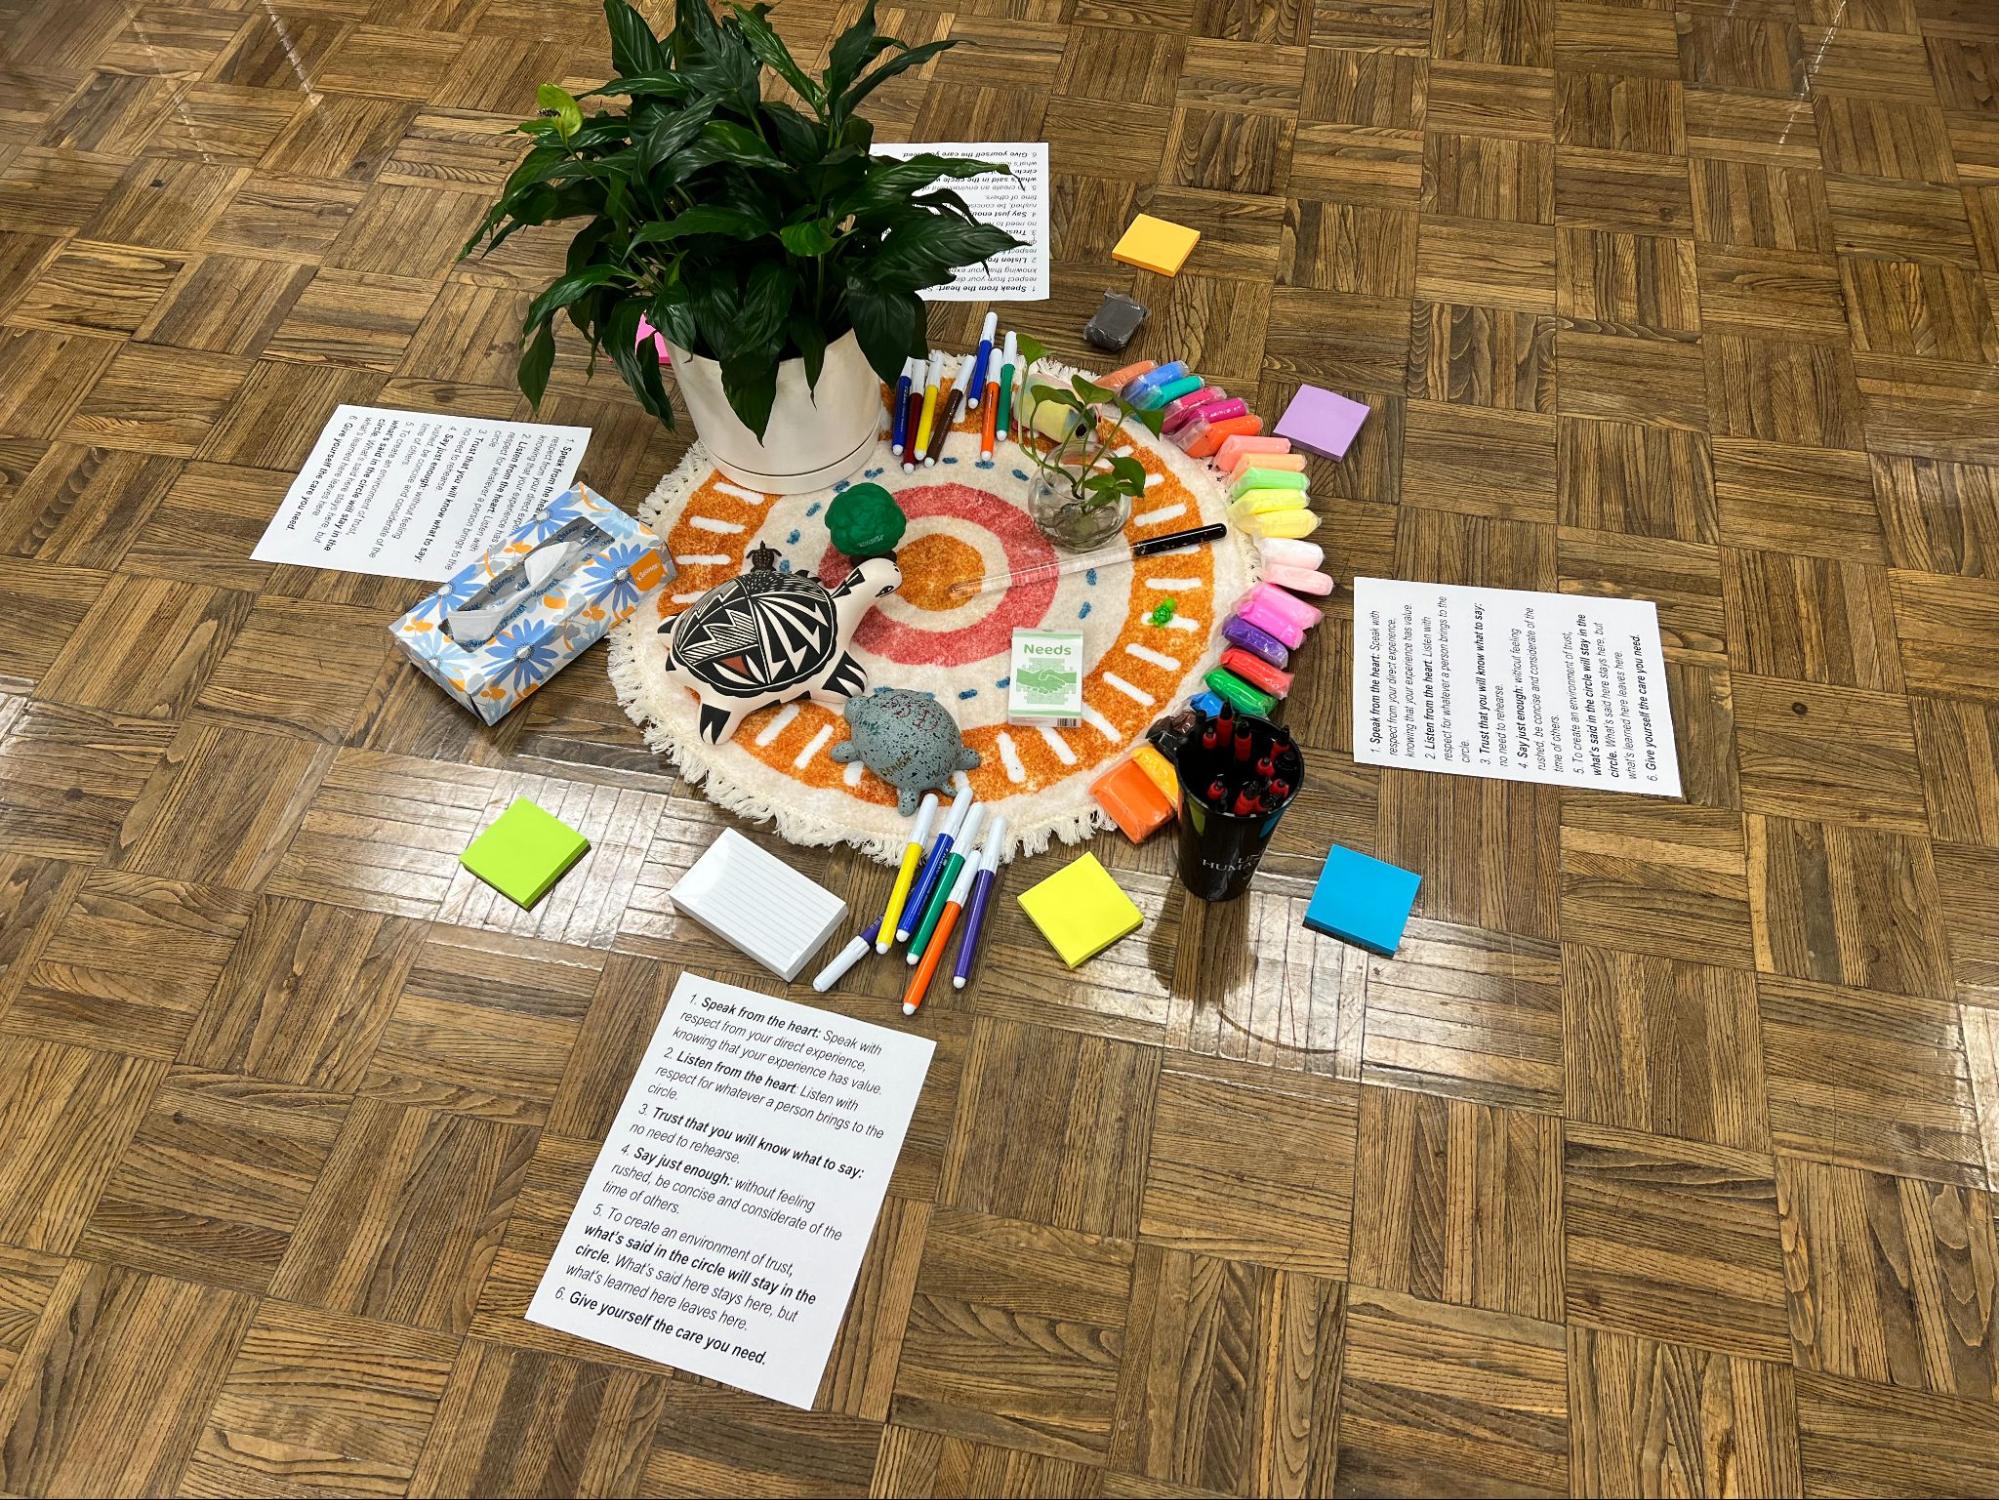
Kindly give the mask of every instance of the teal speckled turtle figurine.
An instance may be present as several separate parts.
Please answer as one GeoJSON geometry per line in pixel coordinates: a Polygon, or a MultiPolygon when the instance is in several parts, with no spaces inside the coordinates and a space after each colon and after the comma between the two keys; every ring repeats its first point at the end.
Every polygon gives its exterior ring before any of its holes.
{"type": "Polygon", "coordinates": [[[834,762],[847,763],[857,759],[899,792],[898,812],[905,817],[915,813],[925,790],[950,790],[954,773],[976,769],[982,763],[980,754],[966,747],[954,718],[931,694],[883,686],[866,696],[850,698],[843,707],[851,738],[832,747],[830,754],[834,762]]]}

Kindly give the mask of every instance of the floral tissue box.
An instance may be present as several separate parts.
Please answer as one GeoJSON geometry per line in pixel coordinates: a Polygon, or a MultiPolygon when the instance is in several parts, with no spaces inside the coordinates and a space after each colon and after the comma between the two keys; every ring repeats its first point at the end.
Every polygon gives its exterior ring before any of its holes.
{"type": "Polygon", "coordinates": [[[563,494],[512,534],[504,544],[467,565],[389,628],[396,642],[416,665],[486,723],[496,723],[675,574],[658,536],[581,485],[563,494]]]}

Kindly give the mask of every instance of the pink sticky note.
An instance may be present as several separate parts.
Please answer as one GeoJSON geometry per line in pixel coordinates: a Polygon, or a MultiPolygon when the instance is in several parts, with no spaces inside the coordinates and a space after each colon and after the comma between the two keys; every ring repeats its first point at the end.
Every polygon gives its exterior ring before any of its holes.
{"type": "Polygon", "coordinates": [[[1306,385],[1299,388],[1273,430],[1277,436],[1289,438],[1300,446],[1331,458],[1343,458],[1370,410],[1367,406],[1322,388],[1306,385]]]}
{"type": "Polygon", "coordinates": [[[671,365],[668,343],[646,318],[641,317],[638,328],[635,344],[642,344],[649,335],[653,338],[659,363],[663,368],[671,365]]]}

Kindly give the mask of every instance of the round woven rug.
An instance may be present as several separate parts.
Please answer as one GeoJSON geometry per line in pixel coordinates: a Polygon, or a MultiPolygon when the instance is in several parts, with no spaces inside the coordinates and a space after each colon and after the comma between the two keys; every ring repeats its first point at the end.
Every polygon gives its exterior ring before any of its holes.
{"type": "MultiPolygon", "coordinates": [[[[959,578],[1060,560],[1023,508],[1033,466],[1011,441],[981,461],[973,424],[965,419],[954,430],[939,466],[905,474],[883,441],[861,476],[892,491],[910,523],[896,554],[904,582],[863,618],[852,647],[874,685],[930,692],[954,712],[968,745],[984,757],[969,779],[988,811],[1006,815],[1010,848],[1039,853],[1054,839],[1076,843],[1108,823],[1089,793],[1089,783],[1138,743],[1149,724],[1194,693],[1216,657],[1220,618],[1258,576],[1251,544],[1234,530],[1219,544],[960,599],[950,589],[959,578]],[[1006,716],[1011,633],[1017,627],[1082,630],[1087,664],[1084,723],[1073,730],[1008,726],[1006,716]],[[1170,596],[1177,610],[1166,626],[1149,623],[1151,611],[1170,596]]],[[[698,738],[696,699],[684,684],[665,676],[662,623],[744,569],[747,551],[761,540],[778,549],[781,569],[808,571],[833,587],[851,566],[830,544],[823,516],[842,485],[797,496],[768,496],[727,481],[698,442],[639,508],[639,517],[663,538],[680,574],[611,635],[610,674],[619,700],[649,740],[720,805],[754,819],[773,818],[780,837],[803,846],[848,843],[883,861],[898,862],[912,823],[897,814],[895,792],[859,764],[836,764],[826,753],[848,733],[838,712],[803,700],[759,710],[719,747],[698,738]]],[[[1211,470],[1140,430],[1130,450],[1148,472],[1148,487],[1124,533],[1134,542],[1226,518],[1227,496],[1211,470]]],[[[1069,371],[1043,363],[1044,374],[1066,380],[1069,371]]]]}

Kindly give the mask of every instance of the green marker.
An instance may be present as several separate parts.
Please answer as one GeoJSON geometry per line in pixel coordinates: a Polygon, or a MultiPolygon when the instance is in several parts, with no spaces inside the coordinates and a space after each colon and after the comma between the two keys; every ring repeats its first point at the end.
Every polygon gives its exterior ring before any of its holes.
{"type": "Polygon", "coordinates": [[[1003,364],[998,383],[999,387],[998,405],[995,424],[995,441],[1006,441],[1010,427],[1015,367],[1018,358],[1015,332],[1008,331],[1003,346],[1003,364]]]}
{"type": "Polygon", "coordinates": [[[911,967],[919,963],[939,923],[958,875],[965,863],[968,852],[972,852],[984,808],[975,802],[968,810],[952,852],[907,949],[907,960],[911,967]]]}

